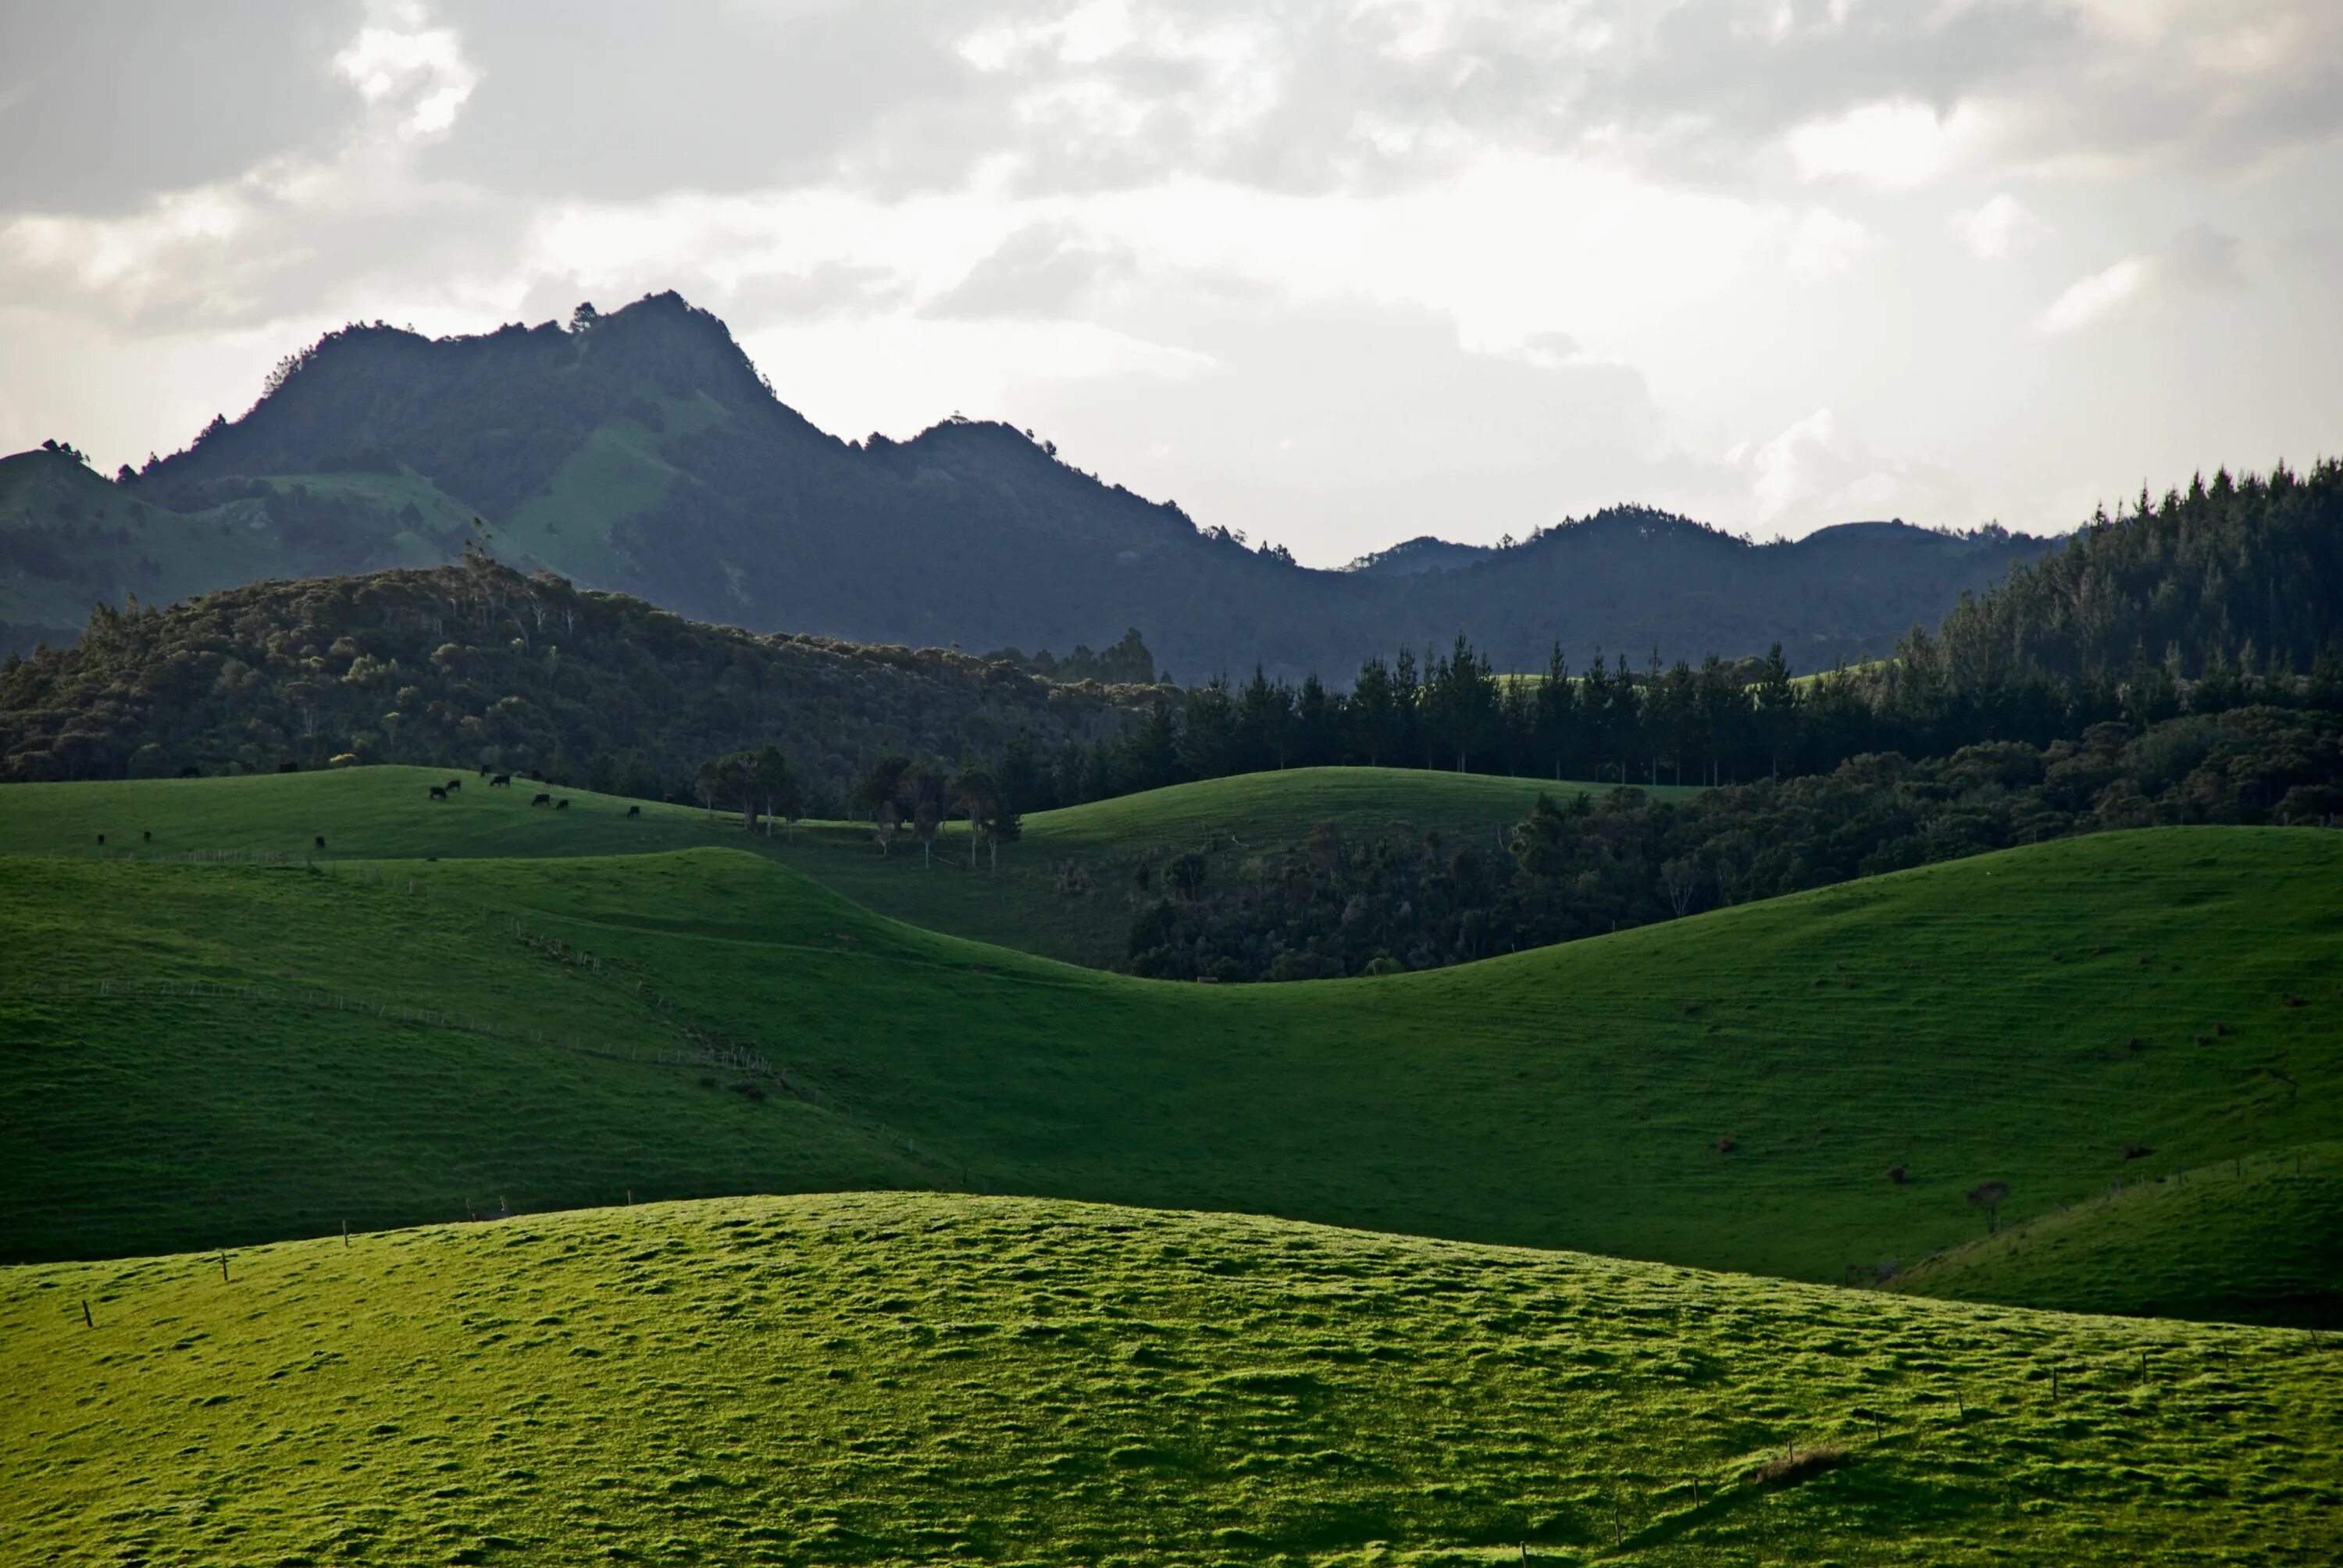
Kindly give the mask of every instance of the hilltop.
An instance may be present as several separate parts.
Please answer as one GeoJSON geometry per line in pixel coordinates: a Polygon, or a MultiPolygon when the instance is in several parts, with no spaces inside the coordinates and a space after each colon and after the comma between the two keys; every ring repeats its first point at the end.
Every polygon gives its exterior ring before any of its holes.
{"type": "Polygon", "coordinates": [[[1559,1254],[1473,1247],[1242,1218],[990,1199],[855,1195],[642,1206],[126,1262],[0,1270],[0,1331],[21,1362],[0,1394],[0,1488],[17,1549],[53,1563],[173,1559],[578,1562],[621,1553],[728,1563],[1100,1562],[1987,1563],[2157,1562],[2319,1563],[2336,1553],[2343,1412],[2330,1352],[2303,1335],[1971,1308],[1559,1254]]]}
{"type": "Polygon", "coordinates": [[[0,776],[64,779],[259,772],[344,760],[494,766],[650,796],[689,796],[698,762],[784,736],[799,775],[823,799],[841,796],[870,757],[900,748],[939,756],[993,746],[1015,729],[1052,747],[1110,736],[1150,691],[1039,679],[1010,665],[941,650],[867,646],[695,623],[633,598],[586,590],[546,573],[528,578],[473,551],[452,566],[250,585],[164,610],[100,611],[78,645],[0,666],[0,776]]]}
{"type": "Polygon", "coordinates": [[[1031,432],[955,416],[907,440],[840,441],[781,403],[716,317],[665,293],[607,314],[438,340],[377,324],[351,326],[288,357],[246,415],[215,420],[187,448],[124,477],[118,490],[145,508],[128,533],[83,526],[98,505],[85,470],[61,504],[45,488],[0,489],[1,613],[18,646],[77,623],[92,598],[165,600],[269,576],[311,575],[452,559],[483,518],[488,548],[515,566],[640,597],[700,619],[870,641],[982,648],[1104,646],[1131,627],[1185,677],[1263,663],[1273,674],[1342,673],[1396,644],[1443,642],[1468,628],[1510,668],[1536,667],[1557,640],[1582,665],[1596,645],[1685,657],[1757,655],[1777,640],[1807,667],[1875,653],[2046,547],[1997,532],[1956,537],[1892,524],[1846,525],[1795,543],[1759,545],[1647,508],[1615,508],[1444,572],[1313,571],[1071,466],[1031,432]]]}
{"type": "Polygon", "coordinates": [[[0,998],[1,1070],[17,1137],[47,1153],[0,1175],[0,1251],[15,1259],[158,1251],[451,1217],[491,1202],[529,1210],[662,1197],[878,1185],[970,1189],[1213,1209],[1828,1280],[1878,1279],[1985,1231],[1972,1189],[2005,1181],[2015,1221],[2132,1180],[2330,1139],[2343,1066],[2331,1021],[2343,839],[2307,829],[2201,829],[2100,834],[1920,869],[1447,970],[1270,987],[1172,984],[1078,970],[880,919],[757,854],[688,845],[695,814],[578,793],[560,814],[475,789],[447,807],[423,801],[419,773],[388,779],[415,806],[362,838],[363,800],[327,799],[379,771],[110,787],[147,795],[85,858],[0,857],[0,925],[15,989],[0,998]]]}

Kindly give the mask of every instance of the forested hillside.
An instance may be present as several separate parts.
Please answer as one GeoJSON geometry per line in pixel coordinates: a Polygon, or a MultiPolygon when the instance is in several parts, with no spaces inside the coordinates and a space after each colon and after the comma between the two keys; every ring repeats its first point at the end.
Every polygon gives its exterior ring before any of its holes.
{"type": "Polygon", "coordinates": [[[296,582],[266,582],[164,610],[100,611],[76,646],[0,664],[0,750],[7,778],[150,777],[323,765],[337,759],[528,770],[643,796],[688,792],[698,759],[776,741],[820,799],[840,793],[871,757],[895,749],[947,757],[997,749],[1011,729],[1057,744],[1111,734],[1144,689],[1048,682],[1011,666],[940,651],[849,645],[812,637],[764,637],[695,623],[630,598],[583,590],[548,574],[528,578],[476,553],[452,566],[296,582]]]}
{"type": "MultiPolygon", "coordinates": [[[[1845,524],[1793,543],[1756,545],[1680,517],[1628,506],[1560,525],[1505,548],[1394,551],[1438,569],[1322,571],[1073,467],[1032,432],[954,416],[910,440],[844,441],[820,431],[778,399],[717,318],[666,294],[605,314],[437,341],[380,324],[351,326],[287,358],[248,414],[213,421],[187,449],[117,476],[118,488],[161,524],[94,532],[40,495],[0,512],[0,629],[21,650],[79,624],[92,601],[167,600],[256,579],[452,560],[481,517],[485,548],[522,570],[544,569],[715,622],[911,645],[1065,650],[1137,628],[1169,667],[1189,679],[1262,664],[1272,676],[1341,675],[1372,654],[1473,631],[1504,668],[1534,668],[1555,642],[1580,663],[1599,645],[1673,658],[1755,655],[1778,641],[1806,668],[1876,653],[2046,546],[1993,530],[1958,537],[1892,523],[1845,524]]],[[[107,503],[85,494],[68,501],[84,517],[107,503]]]]}
{"type": "Polygon", "coordinates": [[[1982,699],[2028,678],[2046,678],[2070,689],[2119,681],[2140,688],[2138,701],[2176,711],[2185,695],[2192,706],[2231,706],[2252,681],[2304,673],[2343,638],[2343,461],[2328,459],[2299,475],[2281,464],[2268,475],[2197,477],[2157,502],[2145,488],[2127,515],[2098,516],[2060,549],[2017,569],[1994,592],[1964,600],[1945,618],[1936,638],[1913,638],[1903,658],[1918,677],[1982,699]]]}

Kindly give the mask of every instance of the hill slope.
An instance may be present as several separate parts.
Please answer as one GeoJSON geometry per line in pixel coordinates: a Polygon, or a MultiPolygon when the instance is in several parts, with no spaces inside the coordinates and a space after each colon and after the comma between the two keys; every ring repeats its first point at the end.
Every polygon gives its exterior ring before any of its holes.
{"type": "Polygon", "coordinates": [[[2055,1303],[2068,1310],[2343,1327],[2343,1146],[2324,1143],[2253,1154],[2133,1183],[1965,1244],[1918,1265],[1894,1282],[1896,1288],[1922,1294],[2023,1304],[2055,1303]]]}
{"type": "MultiPolygon", "coordinates": [[[[0,859],[0,927],[17,990],[0,1000],[0,1065],[18,1138],[54,1155],[0,1172],[0,1253],[16,1258],[146,1251],[317,1231],[360,1210],[382,1222],[431,1220],[500,1197],[523,1209],[757,1189],[904,1183],[1253,1211],[1420,1233],[1554,1245],[1829,1280],[1955,1243],[1984,1228],[1963,1195],[1982,1180],[2011,1183],[2010,1219],[2087,1197],[2119,1171],[2153,1172],[2332,1136],[2343,1059],[2331,1020],[2343,841],[2300,830],[2195,829],[2102,835],[1909,872],[1452,970],[1380,980],[1264,988],[1168,985],[1073,970],[879,920],[759,857],[710,849],[661,856],[282,866],[0,859]],[[349,1011],[310,992],[353,997],[392,1015],[349,1011]],[[697,1157],[703,1121],[731,1152],[697,1157]]],[[[579,796],[560,826],[597,848],[628,829],[617,803],[579,796]]]]}
{"type": "MultiPolygon", "coordinates": [[[[1131,626],[1184,677],[1264,663],[1274,675],[1346,674],[1369,655],[1451,639],[1463,628],[1509,668],[1536,668],[1558,638],[1583,667],[1594,644],[1679,656],[1758,654],[1777,640],[1805,666],[1877,651],[2046,546],[1995,534],[1963,539],[1892,525],[1855,525],[1809,541],[1758,546],[1648,508],[1617,508],[1455,571],[1413,576],[1307,570],[1058,461],[1052,447],[1005,425],[952,418],[908,441],[840,442],[778,401],[719,320],[669,293],[563,330],[550,323],[436,341],[382,326],[347,327],[296,356],[257,405],[129,482],[138,499],[189,514],[188,538],[210,540],[209,510],[236,502],[282,508],[335,475],[412,481],[491,524],[492,548],[523,569],[550,568],[590,587],[635,594],[698,618],[865,640],[971,648],[1102,646],[1131,626]]],[[[122,545],[74,535],[70,552],[39,580],[0,578],[0,620],[31,622],[34,608],[120,578],[122,545]]],[[[406,498],[347,515],[343,556],[304,554],[304,573],[376,565],[406,498]]],[[[251,562],[228,551],[207,578],[173,593],[250,581],[251,562]]]]}
{"type": "Polygon", "coordinates": [[[0,1520],[28,1561],[572,1562],[646,1558],[735,1563],[1088,1562],[2007,1563],[2328,1563],[2343,1545],[2343,1382],[2307,1336],[1966,1308],[1584,1258],[1429,1242],[1264,1221],[995,1200],[851,1196],[658,1206],[297,1243],[212,1257],[0,1271],[0,1332],[22,1360],[0,1397],[0,1520]],[[1793,1479],[1764,1486],[1744,1478],[1789,1449],[1807,1456],[1793,1479]]]}

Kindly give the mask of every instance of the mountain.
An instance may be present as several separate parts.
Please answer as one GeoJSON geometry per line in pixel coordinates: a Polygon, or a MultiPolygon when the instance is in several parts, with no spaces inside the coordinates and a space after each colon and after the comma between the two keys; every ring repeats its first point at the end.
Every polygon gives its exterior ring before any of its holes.
{"type": "Polygon", "coordinates": [[[1596,647],[1674,657],[1756,654],[1778,640],[1803,668],[1876,653],[2046,547],[1995,530],[1962,537],[1891,524],[1852,524],[1790,543],[1757,545],[1661,511],[1616,508],[1497,550],[1415,540],[1354,571],[1316,571],[1071,467],[1028,432],[956,416],[907,441],[841,442],[781,404],[716,317],[665,293],[608,315],[437,340],[378,324],[347,327],[286,360],[242,419],[216,418],[188,447],[102,491],[94,475],[55,476],[67,457],[47,455],[0,500],[0,626],[16,646],[74,624],[91,600],[166,599],[270,575],[296,576],[452,559],[480,517],[488,550],[515,566],[649,599],[699,619],[910,645],[1040,648],[1106,644],[1130,627],[1183,676],[1264,663],[1272,674],[1346,676],[1367,656],[1470,633],[1506,668],[1539,667],[1554,640],[1580,665],[1596,647]]]}

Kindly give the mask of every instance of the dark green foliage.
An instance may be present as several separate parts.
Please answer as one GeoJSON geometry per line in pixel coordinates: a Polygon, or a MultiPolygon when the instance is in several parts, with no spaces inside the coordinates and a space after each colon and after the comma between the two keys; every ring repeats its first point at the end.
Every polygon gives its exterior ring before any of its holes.
{"type": "Polygon", "coordinates": [[[789,817],[843,792],[856,777],[858,751],[901,748],[936,756],[989,752],[1018,730],[1054,745],[1101,737],[1123,721],[1122,696],[1094,686],[1066,687],[950,653],[850,645],[697,625],[633,599],[580,590],[548,574],[527,578],[473,552],[457,566],[356,578],[265,583],[164,611],[99,612],[75,648],[11,663],[0,678],[0,757],[14,779],[170,775],[184,769],[258,772],[344,758],[489,768],[649,797],[689,797],[703,782],[730,809],[789,817]],[[739,752],[726,777],[695,775],[701,761],[739,752]]]}
{"type": "Polygon", "coordinates": [[[1459,963],[1888,871],[2100,829],[2191,823],[2326,822],[2343,785],[2343,716],[2258,707],[2167,719],[2141,735],[2112,723],[2040,749],[2014,740],[1968,746],[1946,759],[1916,761],[1891,753],[1856,757],[1825,774],[1715,789],[1681,799],[1656,799],[1637,789],[1543,797],[1502,845],[1453,845],[1399,822],[1371,837],[1348,839],[1325,824],[1305,846],[1222,858],[1238,872],[1208,888],[1201,856],[1188,884],[1135,917],[1128,950],[1134,972],[1165,978],[1299,980],[1365,972],[1379,959],[1417,969],[1459,963]]]}
{"type": "Polygon", "coordinates": [[[2281,465],[2269,475],[2234,479],[2226,470],[2155,501],[2144,488],[2131,515],[2110,521],[2103,512],[2061,549],[2035,563],[2014,568],[2006,585],[1947,614],[1936,639],[1913,638],[1904,656],[1926,678],[1982,702],[2010,682],[2044,677],[2070,688],[2126,681],[2135,720],[2151,720],[2179,709],[2178,683],[2188,682],[2187,707],[2200,712],[2239,704],[2248,684],[2307,672],[2343,638],[2343,461],[2328,459],[2299,476],[2281,465]]]}

